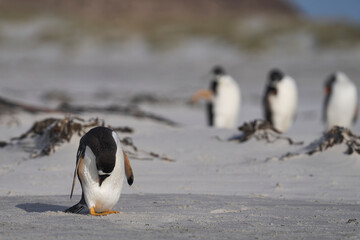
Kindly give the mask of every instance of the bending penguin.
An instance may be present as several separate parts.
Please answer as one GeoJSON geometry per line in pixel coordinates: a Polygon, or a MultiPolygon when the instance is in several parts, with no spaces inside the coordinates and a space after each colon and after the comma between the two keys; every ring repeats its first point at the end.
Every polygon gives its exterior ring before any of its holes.
{"type": "Polygon", "coordinates": [[[207,101],[207,107],[206,105],[208,125],[219,128],[234,128],[237,122],[238,116],[240,111],[241,99],[241,92],[239,87],[236,81],[229,75],[227,75],[223,67],[219,66],[215,66],[212,71],[214,78],[211,82],[209,90],[205,90],[203,89],[196,92],[192,97],[190,101],[195,102],[202,98],[207,101]]]}
{"type": "Polygon", "coordinates": [[[298,101],[298,95],[296,83],[294,79],[286,75],[276,68],[270,71],[268,78],[268,83],[267,83],[263,100],[263,107],[264,111],[265,119],[271,123],[275,129],[282,133],[288,130],[292,123],[296,114],[297,105],[298,101]]]}
{"type": "Polygon", "coordinates": [[[86,207],[88,208],[91,215],[104,215],[119,212],[111,210],[118,201],[121,193],[124,177],[125,174],[129,185],[133,184],[134,176],[129,161],[125,153],[122,149],[120,141],[117,134],[111,129],[104,127],[95,127],[89,131],[81,138],[77,154],[76,164],[70,198],[72,197],[76,178],[78,176],[82,189],[82,196],[80,202],[64,211],[67,212],[78,213],[86,207]]]}
{"type": "Polygon", "coordinates": [[[357,89],[354,83],[342,72],[337,72],[333,74],[326,80],[324,89],[325,93],[325,99],[323,109],[323,119],[326,124],[327,131],[329,130],[334,126],[339,126],[349,128],[352,124],[356,122],[358,113],[358,102],[357,89]]]}

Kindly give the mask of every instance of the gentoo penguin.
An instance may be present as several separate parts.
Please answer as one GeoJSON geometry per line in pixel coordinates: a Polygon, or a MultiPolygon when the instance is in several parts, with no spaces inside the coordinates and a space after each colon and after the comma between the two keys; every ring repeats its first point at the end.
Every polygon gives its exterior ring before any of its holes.
{"type": "Polygon", "coordinates": [[[294,79],[284,74],[278,69],[274,69],[270,71],[268,77],[268,81],[266,86],[265,93],[263,99],[263,107],[264,111],[265,119],[271,123],[275,129],[276,129],[280,132],[285,132],[291,125],[296,113],[298,98],[297,87],[294,79]]]}
{"type": "Polygon", "coordinates": [[[87,206],[91,215],[104,215],[112,213],[119,213],[116,211],[110,211],[117,202],[121,193],[124,177],[125,174],[129,185],[133,184],[134,178],[133,173],[128,159],[125,153],[122,149],[120,141],[117,134],[111,129],[104,127],[95,127],[89,131],[81,138],[76,159],[76,164],[70,198],[72,196],[77,175],[82,188],[82,196],[80,202],[64,211],[66,212],[79,213],[83,208],[87,206]]]}
{"type": "Polygon", "coordinates": [[[219,66],[215,66],[212,71],[214,77],[210,84],[209,90],[202,89],[196,92],[192,97],[190,101],[195,102],[201,98],[207,100],[207,107],[206,105],[207,113],[208,125],[213,126],[219,128],[234,128],[237,122],[238,115],[240,110],[241,100],[241,92],[239,87],[236,81],[229,75],[227,75],[223,67],[219,66]]]}
{"type": "Polygon", "coordinates": [[[357,117],[358,113],[358,104],[357,89],[354,83],[342,72],[337,72],[333,74],[326,80],[324,89],[325,93],[325,99],[323,109],[323,119],[326,124],[326,128],[329,130],[334,126],[339,126],[349,128],[352,124],[356,122],[357,117]]]}

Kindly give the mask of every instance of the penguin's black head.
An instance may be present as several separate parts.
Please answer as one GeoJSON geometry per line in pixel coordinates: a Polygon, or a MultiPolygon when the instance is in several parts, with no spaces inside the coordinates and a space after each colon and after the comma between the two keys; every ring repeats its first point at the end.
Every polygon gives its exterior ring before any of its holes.
{"type": "Polygon", "coordinates": [[[97,127],[92,129],[82,137],[80,141],[80,145],[84,148],[89,147],[95,156],[96,166],[98,172],[99,178],[99,184],[101,184],[112,172],[115,166],[117,148],[117,144],[112,134],[113,131],[111,129],[103,127],[97,127]]]}
{"type": "Polygon", "coordinates": [[[335,83],[337,78],[337,74],[335,73],[334,73],[330,75],[325,82],[324,91],[326,96],[329,96],[331,94],[333,87],[334,83],[335,83]]]}
{"type": "Polygon", "coordinates": [[[336,73],[334,73],[330,75],[325,82],[325,87],[331,88],[334,83],[336,80],[336,73]]]}
{"type": "Polygon", "coordinates": [[[284,75],[281,71],[277,69],[274,69],[270,71],[269,76],[269,81],[272,82],[279,82],[282,78],[283,80],[284,75]]]}
{"type": "Polygon", "coordinates": [[[115,146],[111,145],[106,145],[106,143],[104,144],[102,144],[97,156],[96,157],[96,164],[98,171],[100,171],[106,174],[110,174],[113,170],[115,166],[116,156],[116,144],[115,146]]]}
{"type": "Polygon", "coordinates": [[[223,67],[219,65],[218,65],[214,67],[212,71],[214,75],[225,75],[226,73],[223,67]]]}

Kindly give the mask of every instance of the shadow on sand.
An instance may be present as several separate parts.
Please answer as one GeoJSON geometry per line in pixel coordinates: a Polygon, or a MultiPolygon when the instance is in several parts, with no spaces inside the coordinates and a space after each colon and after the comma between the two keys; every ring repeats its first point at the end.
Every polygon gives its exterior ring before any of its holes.
{"type": "Polygon", "coordinates": [[[36,212],[40,213],[48,211],[54,211],[52,212],[63,211],[68,208],[65,206],[55,205],[51,204],[37,203],[22,203],[24,204],[19,204],[15,206],[26,211],[27,212],[36,212]]]}

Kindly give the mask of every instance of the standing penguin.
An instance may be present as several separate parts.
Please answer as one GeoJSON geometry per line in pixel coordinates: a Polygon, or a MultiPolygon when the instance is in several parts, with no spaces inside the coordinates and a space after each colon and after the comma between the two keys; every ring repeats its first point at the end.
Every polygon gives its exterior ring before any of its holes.
{"type": "Polygon", "coordinates": [[[212,71],[214,78],[211,82],[209,90],[205,90],[203,89],[196,92],[192,97],[190,101],[195,102],[201,98],[207,100],[207,118],[209,126],[213,126],[219,128],[234,128],[236,124],[240,109],[241,103],[241,92],[239,87],[236,81],[229,75],[227,75],[223,67],[219,66],[215,66],[212,71]]]}
{"type": "Polygon", "coordinates": [[[82,188],[82,196],[80,202],[66,210],[66,212],[78,213],[87,206],[91,215],[104,215],[112,213],[119,213],[116,211],[110,211],[119,200],[122,188],[124,177],[125,174],[129,185],[133,184],[134,178],[133,173],[128,159],[125,153],[122,149],[120,141],[117,134],[111,129],[104,127],[95,127],[88,132],[81,138],[77,154],[77,158],[70,198],[72,196],[77,175],[82,188]]]}
{"type": "Polygon", "coordinates": [[[349,128],[352,124],[356,122],[358,113],[358,104],[357,89],[354,83],[342,72],[336,72],[329,77],[326,81],[324,90],[325,92],[325,99],[323,109],[323,119],[326,124],[327,131],[329,130],[334,126],[339,126],[349,128]]]}
{"type": "Polygon", "coordinates": [[[297,107],[298,97],[297,87],[294,79],[289,76],[285,75],[278,69],[274,69],[269,72],[268,81],[263,100],[263,107],[264,111],[265,119],[271,123],[275,129],[276,129],[280,132],[285,132],[291,125],[295,116],[297,107]]]}

